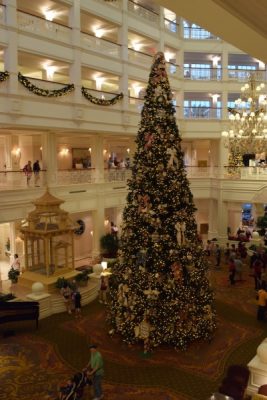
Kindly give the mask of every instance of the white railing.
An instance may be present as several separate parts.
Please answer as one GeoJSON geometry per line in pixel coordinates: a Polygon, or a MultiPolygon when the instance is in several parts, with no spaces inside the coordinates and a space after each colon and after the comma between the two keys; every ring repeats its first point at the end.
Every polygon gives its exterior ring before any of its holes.
{"type": "Polygon", "coordinates": [[[57,173],[57,184],[60,185],[68,185],[86,183],[95,183],[95,169],[85,169],[77,170],[73,169],[71,170],[58,170],[57,173]]]}
{"type": "Polygon", "coordinates": [[[141,112],[143,108],[144,103],[144,99],[142,99],[134,97],[128,97],[128,101],[129,109],[136,112],[141,113],[141,112]]]}
{"type": "Polygon", "coordinates": [[[184,25],[183,32],[183,37],[184,39],[203,40],[220,40],[220,38],[214,35],[210,32],[202,28],[198,27],[185,27],[184,25]]]}
{"type": "Polygon", "coordinates": [[[214,80],[221,80],[222,78],[222,70],[219,68],[191,68],[185,67],[184,70],[184,79],[189,80],[209,80],[207,81],[214,80]]]}
{"type": "MultiPolygon", "coordinates": [[[[267,166],[255,167],[236,167],[228,166],[220,167],[208,166],[204,167],[192,166],[185,166],[188,179],[207,179],[238,180],[243,181],[247,180],[258,181],[263,181],[267,182],[267,166]]],[[[25,188],[41,187],[45,187],[47,183],[46,171],[41,171],[37,183],[33,173],[29,181],[29,185],[27,185],[27,178],[23,171],[0,171],[0,190],[13,190],[25,188]]],[[[58,170],[56,184],[59,185],[68,185],[102,183],[103,179],[96,169],[84,169],[78,170],[72,169],[70,170],[58,170]]],[[[104,183],[117,182],[122,182],[126,184],[128,179],[131,178],[131,169],[123,168],[104,169],[104,183]]]]}
{"type": "Polygon", "coordinates": [[[165,30],[168,32],[172,33],[176,35],[179,33],[179,24],[176,24],[178,23],[172,21],[165,18],[164,21],[165,30]]]}
{"type": "Polygon", "coordinates": [[[131,170],[124,168],[119,169],[115,169],[111,168],[112,169],[105,170],[104,173],[104,181],[107,182],[126,182],[131,176],[131,170]]]}
{"type": "Polygon", "coordinates": [[[5,7],[4,5],[0,5],[0,24],[4,24],[5,20],[5,7]]]}
{"type": "Polygon", "coordinates": [[[255,75],[255,79],[260,82],[265,81],[266,81],[267,76],[266,75],[266,70],[250,70],[232,69],[228,69],[228,79],[233,80],[241,81],[241,82],[249,80],[249,79],[252,73],[254,77],[255,75]]]}
{"type": "Polygon", "coordinates": [[[134,14],[139,18],[139,17],[145,20],[145,21],[149,21],[151,23],[156,26],[158,26],[159,22],[159,15],[156,13],[138,4],[133,1],[129,0],[128,3],[128,11],[134,14]]]}
{"type": "Polygon", "coordinates": [[[136,63],[148,68],[150,68],[152,61],[153,56],[148,54],[137,51],[133,49],[129,48],[128,51],[128,58],[129,62],[136,63]]]}
{"type": "Polygon", "coordinates": [[[24,172],[22,171],[10,171],[6,170],[8,171],[0,171],[0,190],[7,190],[20,188],[35,187],[33,186],[44,187],[46,184],[46,171],[40,171],[38,180],[35,180],[35,178],[34,174],[32,174],[28,182],[29,183],[27,186],[27,178],[24,172]]]}
{"type": "Polygon", "coordinates": [[[185,119],[221,119],[222,115],[222,109],[220,108],[204,107],[201,106],[197,107],[184,107],[184,112],[183,114],[185,119]]]}
{"type": "Polygon", "coordinates": [[[103,54],[118,58],[120,58],[121,50],[121,46],[118,44],[99,38],[96,37],[92,35],[82,32],[81,35],[81,43],[83,48],[99,52],[103,54]]]}
{"type": "Polygon", "coordinates": [[[109,5],[117,8],[121,8],[121,1],[119,0],[113,1],[99,0],[106,5],[109,5]]]}
{"type": "Polygon", "coordinates": [[[18,28],[21,30],[41,35],[52,39],[70,43],[71,39],[71,28],[43,19],[44,18],[34,16],[18,10],[18,28]]]}

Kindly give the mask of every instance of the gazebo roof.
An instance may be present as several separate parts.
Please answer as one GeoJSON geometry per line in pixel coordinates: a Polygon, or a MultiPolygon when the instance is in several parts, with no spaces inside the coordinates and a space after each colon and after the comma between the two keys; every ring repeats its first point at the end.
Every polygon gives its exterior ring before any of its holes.
{"type": "Polygon", "coordinates": [[[45,194],[43,195],[39,198],[31,202],[35,205],[38,206],[46,206],[48,207],[54,205],[52,206],[58,205],[58,206],[66,201],[57,198],[50,193],[48,188],[47,187],[45,194]]]}

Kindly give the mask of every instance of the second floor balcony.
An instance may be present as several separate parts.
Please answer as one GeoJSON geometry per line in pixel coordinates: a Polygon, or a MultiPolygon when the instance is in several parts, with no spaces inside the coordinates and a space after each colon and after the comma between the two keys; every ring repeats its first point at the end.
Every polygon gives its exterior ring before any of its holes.
{"type": "MultiPolygon", "coordinates": [[[[121,183],[126,185],[129,178],[131,178],[131,170],[126,168],[112,169],[105,169],[101,171],[93,168],[87,169],[73,169],[57,170],[54,174],[53,183],[49,186],[73,186],[82,184],[86,184],[121,183]]],[[[256,181],[267,182],[267,166],[255,167],[234,167],[230,166],[216,167],[207,166],[209,167],[186,166],[187,177],[190,179],[212,179],[238,181],[256,181]]],[[[2,170],[0,173],[0,191],[28,189],[36,187],[46,188],[49,179],[47,170],[41,170],[37,180],[33,173],[27,185],[27,177],[23,171],[2,170]]]]}

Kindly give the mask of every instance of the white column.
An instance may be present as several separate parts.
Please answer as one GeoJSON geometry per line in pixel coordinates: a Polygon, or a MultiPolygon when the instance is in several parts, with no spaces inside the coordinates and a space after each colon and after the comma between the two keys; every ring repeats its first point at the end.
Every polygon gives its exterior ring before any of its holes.
{"type": "Polygon", "coordinates": [[[73,48],[74,60],[70,68],[70,83],[73,83],[75,86],[74,97],[75,101],[80,103],[82,98],[81,89],[81,78],[82,80],[81,71],[81,53],[80,46],[81,38],[80,9],[80,0],[75,0],[72,5],[69,16],[69,25],[72,29],[72,42],[73,48]]]}
{"type": "Polygon", "coordinates": [[[11,170],[16,171],[20,169],[21,150],[19,144],[19,136],[17,135],[9,134],[5,136],[5,160],[6,170],[11,170]]]}
{"type": "Polygon", "coordinates": [[[17,23],[17,0],[4,0],[3,2],[5,6],[6,21],[6,25],[10,28],[12,28],[8,30],[9,41],[8,39],[8,46],[4,52],[4,62],[5,68],[10,74],[8,81],[8,86],[9,92],[17,94],[18,88],[18,71],[17,67],[18,63],[18,46],[17,23]]]}
{"type": "Polygon", "coordinates": [[[57,147],[56,134],[52,132],[47,132],[42,135],[42,161],[43,167],[46,171],[46,178],[47,186],[54,185],[57,183],[57,147]]]}
{"type": "Polygon", "coordinates": [[[159,15],[160,21],[160,27],[159,36],[158,51],[160,51],[164,53],[165,47],[164,36],[165,30],[164,13],[164,8],[162,7],[160,7],[160,11],[159,15]]]}
{"type": "Polygon", "coordinates": [[[221,176],[223,176],[226,172],[226,168],[223,168],[228,165],[228,150],[225,146],[224,144],[224,140],[222,137],[219,141],[219,145],[218,162],[219,167],[220,165],[221,171],[221,176]]]}
{"type": "Polygon", "coordinates": [[[122,71],[122,75],[119,82],[119,89],[124,95],[122,102],[122,107],[124,111],[127,111],[129,107],[128,90],[128,0],[123,0],[121,5],[122,7],[122,24],[119,30],[119,41],[121,44],[121,53],[122,71]]]}
{"type": "Polygon", "coordinates": [[[216,237],[217,239],[218,235],[218,231],[217,216],[217,201],[213,199],[209,199],[207,200],[209,203],[209,209],[208,220],[209,226],[208,235],[208,239],[210,240],[216,237]]]}
{"type": "Polygon", "coordinates": [[[98,208],[92,212],[93,224],[93,241],[92,252],[92,256],[95,257],[99,256],[100,252],[101,252],[100,243],[100,239],[105,233],[104,221],[105,219],[105,213],[103,197],[99,197],[97,201],[98,208]]]}
{"type": "Polygon", "coordinates": [[[222,73],[222,81],[228,81],[228,52],[227,48],[228,44],[227,43],[223,43],[222,60],[221,59],[222,73]]]}
{"type": "Polygon", "coordinates": [[[104,149],[104,138],[98,134],[92,139],[91,154],[91,162],[92,166],[95,170],[95,178],[98,183],[104,182],[104,157],[103,153],[104,149]]]}
{"type": "Polygon", "coordinates": [[[218,209],[217,213],[218,233],[218,238],[222,241],[226,241],[228,238],[227,227],[228,229],[228,206],[226,202],[222,200],[221,194],[220,193],[217,204],[218,209]]]}

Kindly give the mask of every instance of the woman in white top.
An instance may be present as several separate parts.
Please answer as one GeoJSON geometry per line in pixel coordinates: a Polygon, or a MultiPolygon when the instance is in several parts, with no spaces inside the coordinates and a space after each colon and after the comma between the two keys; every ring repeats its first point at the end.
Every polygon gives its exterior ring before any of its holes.
{"type": "Polygon", "coordinates": [[[18,254],[14,254],[14,259],[12,264],[11,267],[12,268],[15,270],[20,272],[20,263],[19,259],[18,254]]]}

